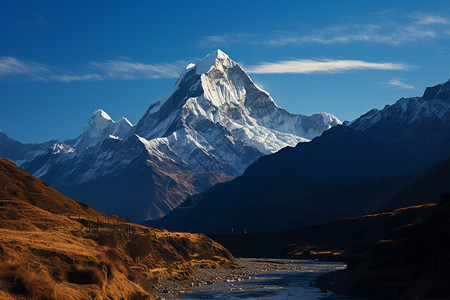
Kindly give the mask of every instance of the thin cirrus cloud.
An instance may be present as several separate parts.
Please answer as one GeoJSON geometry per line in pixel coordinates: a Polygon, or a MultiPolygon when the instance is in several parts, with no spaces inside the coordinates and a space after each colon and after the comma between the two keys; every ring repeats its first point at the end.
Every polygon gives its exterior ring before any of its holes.
{"type": "Polygon", "coordinates": [[[298,59],[296,60],[288,60],[276,62],[266,62],[256,65],[245,67],[245,70],[250,73],[257,74],[276,74],[295,73],[299,74],[320,73],[339,73],[358,70],[409,70],[415,67],[401,63],[381,62],[369,62],[358,60],[336,60],[326,59],[320,60],[298,59]]]}
{"type": "Polygon", "coordinates": [[[212,45],[216,45],[229,46],[233,44],[241,43],[242,41],[246,41],[249,43],[253,43],[257,44],[256,40],[259,39],[257,35],[241,33],[230,33],[230,34],[206,36],[202,38],[197,42],[197,46],[201,48],[208,47],[212,45]]]}
{"type": "Polygon", "coordinates": [[[66,82],[87,81],[91,81],[104,80],[103,76],[99,74],[90,74],[80,75],[60,74],[53,74],[53,75],[46,79],[45,81],[49,81],[66,82]]]}
{"type": "Polygon", "coordinates": [[[420,12],[413,14],[412,17],[417,19],[414,24],[425,25],[438,24],[445,25],[450,24],[450,21],[446,18],[436,15],[428,14],[420,12]]]}
{"type": "Polygon", "coordinates": [[[396,87],[400,89],[414,89],[414,87],[403,82],[403,79],[392,79],[386,83],[389,85],[391,85],[396,87]]]}
{"type": "Polygon", "coordinates": [[[187,63],[183,61],[178,61],[174,63],[156,64],[148,64],[130,61],[110,60],[102,63],[94,62],[89,63],[89,68],[99,71],[107,77],[113,79],[136,79],[145,78],[149,79],[172,78],[176,78],[187,63]]]}
{"type": "Polygon", "coordinates": [[[29,78],[33,80],[43,80],[52,73],[48,67],[43,64],[32,62],[28,62],[22,61],[13,57],[5,56],[0,56],[0,77],[5,77],[24,76],[29,78]]]}
{"type": "Polygon", "coordinates": [[[173,63],[153,64],[148,64],[126,60],[110,60],[103,62],[91,62],[74,70],[66,70],[35,62],[29,62],[6,56],[0,56],[0,78],[23,78],[34,81],[55,82],[65,82],[94,81],[111,79],[118,80],[152,79],[169,78],[176,78],[187,63],[183,61],[178,61],[173,63]]]}
{"type": "Polygon", "coordinates": [[[202,47],[208,47],[229,46],[235,44],[245,44],[263,46],[281,47],[290,45],[295,46],[300,46],[312,44],[321,44],[326,45],[359,42],[384,44],[398,46],[409,43],[446,37],[450,28],[450,19],[442,16],[420,12],[417,12],[406,15],[404,22],[399,22],[397,16],[390,19],[385,19],[365,24],[344,24],[316,29],[309,32],[300,30],[282,31],[272,31],[271,33],[262,35],[243,33],[229,33],[221,35],[207,36],[202,38],[197,42],[197,46],[202,47]]]}

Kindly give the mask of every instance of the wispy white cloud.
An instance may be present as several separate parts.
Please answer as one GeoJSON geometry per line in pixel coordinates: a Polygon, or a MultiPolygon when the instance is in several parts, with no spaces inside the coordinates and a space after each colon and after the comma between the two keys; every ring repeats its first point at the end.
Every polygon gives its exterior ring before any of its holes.
{"type": "Polygon", "coordinates": [[[232,33],[204,37],[196,44],[201,47],[214,47],[227,46],[240,43],[245,44],[281,47],[291,45],[323,44],[327,45],[336,44],[342,44],[354,42],[376,43],[393,45],[398,46],[403,44],[432,39],[441,38],[447,35],[450,28],[450,19],[445,17],[421,12],[415,12],[415,13],[407,15],[406,19],[402,18],[403,22],[394,17],[386,20],[385,15],[382,20],[364,24],[346,24],[316,29],[311,32],[307,32],[301,29],[290,31],[273,31],[268,34],[262,35],[258,35],[242,33],[232,33]]]}
{"type": "Polygon", "coordinates": [[[50,66],[41,63],[24,61],[13,57],[0,56],[0,78],[24,78],[35,81],[48,81],[65,82],[109,80],[107,79],[122,80],[150,79],[171,78],[176,78],[188,62],[178,61],[173,63],[155,64],[149,64],[127,60],[110,60],[103,62],[91,62],[85,65],[78,67],[73,70],[66,70],[50,66]]]}
{"type": "Polygon", "coordinates": [[[44,80],[46,76],[52,73],[49,68],[43,64],[32,62],[28,62],[17,59],[13,57],[5,56],[0,56],[0,77],[25,76],[34,80],[44,80]]]}
{"type": "Polygon", "coordinates": [[[266,62],[253,66],[249,66],[245,68],[247,72],[257,74],[274,74],[295,73],[299,74],[318,73],[339,73],[357,70],[363,70],[367,69],[378,70],[408,70],[414,67],[400,63],[378,62],[369,62],[358,60],[336,60],[326,59],[320,60],[299,59],[295,60],[288,60],[276,62],[266,62]]]}
{"type": "Polygon", "coordinates": [[[53,81],[64,82],[85,81],[90,81],[105,80],[104,76],[97,74],[76,75],[62,74],[55,74],[49,77],[49,81],[51,80],[53,81]]]}
{"type": "Polygon", "coordinates": [[[282,37],[280,36],[264,41],[264,43],[274,46],[301,45],[310,43],[323,44],[341,44],[353,42],[378,43],[383,44],[399,45],[416,41],[428,39],[436,37],[438,33],[434,30],[426,28],[421,28],[412,25],[398,26],[395,31],[388,32],[380,26],[370,24],[365,25],[344,26],[331,28],[314,32],[313,34],[302,36],[282,37]]]}
{"type": "Polygon", "coordinates": [[[108,78],[115,79],[140,79],[145,78],[149,79],[170,78],[177,78],[180,72],[187,64],[185,61],[179,61],[174,63],[158,64],[147,64],[138,62],[119,60],[109,60],[105,62],[89,62],[89,68],[102,73],[108,78]]]}
{"type": "Polygon", "coordinates": [[[257,35],[242,33],[226,33],[228,34],[218,35],[206,36],[201,39],[197,42],[197,46],[202,47],[210,47],[211,45],[230,46],[233,44],[240,43],[243,41],[251,42],[255,40],[257,37],[257,35]]]}
{"type": "Polygon", "coordinates": [[[415,88],[411,85],[407,84],[403,82],[405,80],[401,79],[392,79],[386,83],[389,85],[391,85],[396,87],[400,89],[413,89],[415,88]]]}
{"type": "Polygon", "coordinates": [[[415,24],[424,25],[429,25],[438,24],[445,25],[450,24],[449,18],[445,18],[441,16],[429,14],[421,12],[418,12],[413,15],[413,18],[416,18],[415,24]]]}

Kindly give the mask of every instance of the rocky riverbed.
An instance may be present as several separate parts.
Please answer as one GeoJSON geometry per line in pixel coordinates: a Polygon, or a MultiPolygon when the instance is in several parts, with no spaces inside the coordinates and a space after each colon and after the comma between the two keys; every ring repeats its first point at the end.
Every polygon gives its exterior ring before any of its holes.
{"type": "Polygon", "coordinates": [[[251,275],[275,271],[294,271],[299,272],[303,270],[301,265],[293,263],[289,263],[290,260],[265,259],[245,258],[238,258],[236,261],[238,267],[221,267],[214,269],[207,269],[197,268],[191,271],[192,276],[188,280],[178,281],[167,280],[158,284],[156,293],[157,299],[172,299],[179,295],[187,292],[194,287],[209,285],[220,282],[241,281],[251,279],[251,275]]]}

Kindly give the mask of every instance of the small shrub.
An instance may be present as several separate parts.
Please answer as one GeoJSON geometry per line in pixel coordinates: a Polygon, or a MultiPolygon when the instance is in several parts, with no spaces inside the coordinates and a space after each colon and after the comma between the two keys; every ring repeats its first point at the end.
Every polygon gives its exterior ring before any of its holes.
{"type": "Polygon", "coordinates": [[[148,255],[152,252],[153,246],[152,239],[148,236],[133,236],[128,243],[128,250],[130,254],[130,256],[134,259],[138,258],[142,258],[148,255]]]}
{"type": "Polygon", "coordinates": [[[119,234],[117,232],[113,231],[107,231],[103,232],[99,232],[95,235],[94,239],[99,245],[103,246],[107,246],[113,248],[114,248],[119,244],[120,240],[119,234]]]}
{"type": "Polygon", "coordinates": [[[33,272],[24,266],[17,263],[7,262],[0,264],[0,281],[5,283],[9,293],[22,296],[33,299],[51,299],[55,298],[55,284],[51,277],[46,272],[33,272]]]}
{"type": "Polygon", "coordinates": [[[96,284],[102,287],[105,283],[105,279],[103,274],[98,268],[94,267],[76,267],[67,272],[66,277],[68,282],[81,285],[90,284],[96,284]]]}

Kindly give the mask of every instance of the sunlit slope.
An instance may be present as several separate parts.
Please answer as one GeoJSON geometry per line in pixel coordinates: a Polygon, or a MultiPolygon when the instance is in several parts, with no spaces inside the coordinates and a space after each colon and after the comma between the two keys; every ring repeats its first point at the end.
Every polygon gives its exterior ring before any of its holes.
{"type": "Polygon", "coordinates": [[[232,257],[226,249],[203,235],[184,233],[175,233],[152,229],[127,222],[119,217],[107,216],[82,203],[71,200],[18,168],[8,160],[0,159],[0,299],[44,298],[55,299],[100,299],[104,298],[123,299],[151,299],[155,286],[159,281],[169,278],[176,280],[188,278],[194,266],[208,267],[232,264],[232,257]]]}

